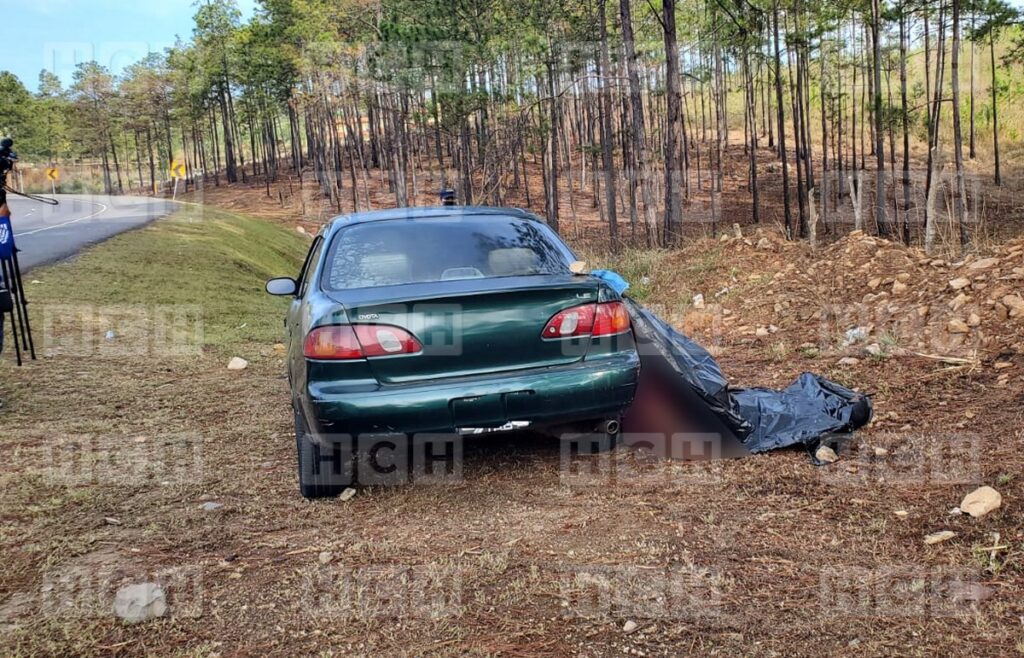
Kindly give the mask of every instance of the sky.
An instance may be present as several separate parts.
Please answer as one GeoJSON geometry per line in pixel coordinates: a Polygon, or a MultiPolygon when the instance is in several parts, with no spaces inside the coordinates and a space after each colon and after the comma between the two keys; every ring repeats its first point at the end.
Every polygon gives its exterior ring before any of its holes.
{"type": "MultiPolygon", "coordinates": [[[[188,41],[192,34],[195,0],[0,0],[0,9],[4,34],[4,44],[0,54],[0,70],[9,70],[17,76],[30,91],[37,90],[39,72],[45,68],[58,74],[66,87],[77,63],[94,60],[118,73],[150,52],[159,52],[174,44],[176,36],[188,41]]],[[[245,18],[251,17],[255,9],[256,0],[237,0],[245,18]]]]}

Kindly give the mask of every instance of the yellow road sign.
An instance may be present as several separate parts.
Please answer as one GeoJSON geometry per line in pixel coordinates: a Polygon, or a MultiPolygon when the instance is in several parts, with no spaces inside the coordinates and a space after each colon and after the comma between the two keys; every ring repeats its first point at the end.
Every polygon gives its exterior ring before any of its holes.
{"type": "Polygon", "coordinates": [[[170,169],[172,177],[177,178],[186,178],[186,167],[185,163],[177,160],[173,160],[171,164],[171,168],[170,169]]]}
{"type": "Polygon", "coordinates": [[[59,178],[59,170],[54,167],[50,167],[46,169],[46,175],[49,180],[56,182],[59,178]]]}

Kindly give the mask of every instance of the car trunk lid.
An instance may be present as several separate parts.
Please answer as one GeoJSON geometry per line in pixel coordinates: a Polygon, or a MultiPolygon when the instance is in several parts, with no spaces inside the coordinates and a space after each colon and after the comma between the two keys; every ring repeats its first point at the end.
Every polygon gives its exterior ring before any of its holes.
{"type": "Polygon", "coordinates": [[[369,359],[370,370],[382,384],[398,384],[426,380],[496,373],[569,364],[583,359],[590,343],[590,337],[542,340],[543,330],[550,319],[564,309],[598,301],[599,283],[593,278],[565,275],[536,275],[532,276],[435,282],[397,287],[371,288],[333,293],[335,300],[344,305],[351,323],[397,326],[413,334],[424,346],[418,354],[369,359]]]}

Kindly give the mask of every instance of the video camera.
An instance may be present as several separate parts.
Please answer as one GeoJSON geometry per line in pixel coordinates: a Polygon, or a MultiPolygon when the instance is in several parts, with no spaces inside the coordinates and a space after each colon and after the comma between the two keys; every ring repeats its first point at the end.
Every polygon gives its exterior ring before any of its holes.
{"type": "Polygon", "coordinates": [[[0,143],[0,183],[5,182],[7,173],[13,169],[18,157],[16,153],[12,150],[14,143],[13,139],[9,138],[5,138],[0,143]]]}

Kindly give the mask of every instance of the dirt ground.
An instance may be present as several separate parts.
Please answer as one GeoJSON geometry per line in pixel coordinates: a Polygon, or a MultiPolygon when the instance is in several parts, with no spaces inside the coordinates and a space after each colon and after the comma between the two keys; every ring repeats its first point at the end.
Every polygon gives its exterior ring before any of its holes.
{"type": "MultiPolygon", "coordinates": [[[[877,419],[843,447],[839,462],[819,468],[799,449],[709,465],[658,459],[626,449],[595,457],[566,456],[556,442],[523,434],[470,439],[462,446],[461,473],[444,483],[364,488],[352,499],[306,503],[297,494],[294,444],[282,353],[272,340],[280,317],[254,317],[244,304],[265,272],[252,271],[253,287],[212,291],[234,301],[207,322],[239,329],[239,337],[186,356],[92,352],[78,358],[58,352],[23,370],[4,363],[0,391],[13,398],[0,415],[2,478],[0,645],[8,655],[157,655],[212,656],[318,655],[641,656],[714,655],[1024,655],[1023,517],[1024,310],[1017,306],[1024,278],[1024,242],[1017,241],[954,263],[856,233],[814,253],[806,245],[785,243],[774,230],[744,230],[742,237],[696,241],[677,251],[631,252],[612,258],[584,243],[593,263],[614,266],[634,282],[636,295],[711,349],[736,385],[785,386],[802,371],[818,372],[873,395],[877,419]],[[110,610],[121,585],[153,581],[165,586],[169,607],[165,617],[137,625],[123,624],[110,610]],[[998,489],[1003,506],[979,519],[950,512],[979,484],[998,489]],[[244,372],[224,369],[234,354],[251,362],[244,372]],[[956,536],[928,545],[925,536],[946,529],[956,536]]],[[[248,196],[207,190],[206,200],[237,210],[273,213],[294,237],[294,218],[248,196]]],[[[120,249],[145,231],[98,249],[120,249]]],[[[62,332],[95,331],[70,322],[62,332]]]]}

